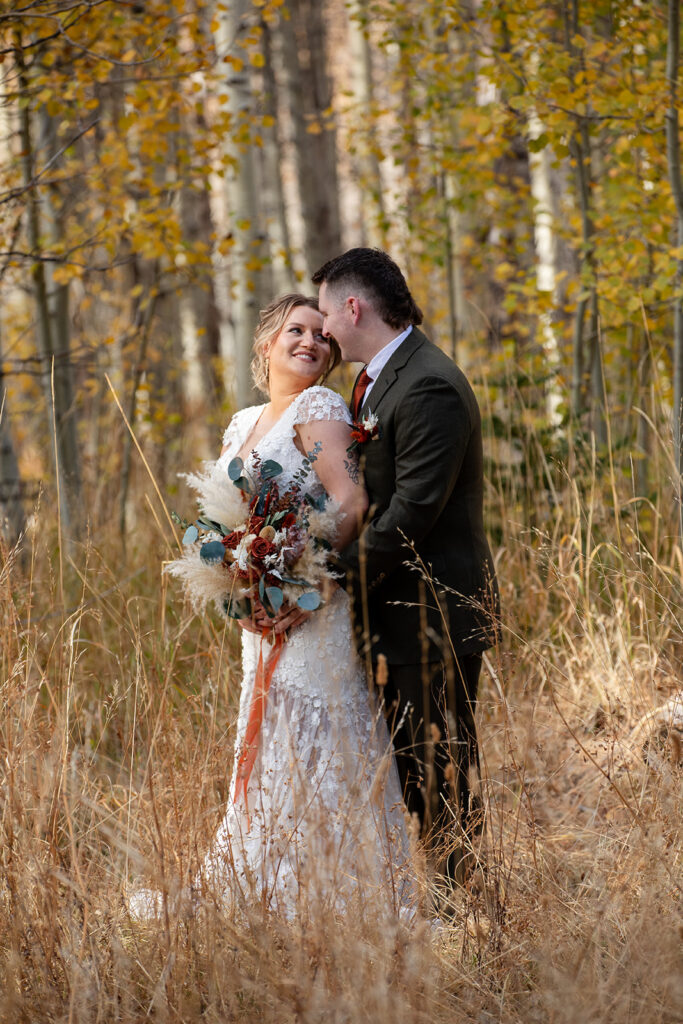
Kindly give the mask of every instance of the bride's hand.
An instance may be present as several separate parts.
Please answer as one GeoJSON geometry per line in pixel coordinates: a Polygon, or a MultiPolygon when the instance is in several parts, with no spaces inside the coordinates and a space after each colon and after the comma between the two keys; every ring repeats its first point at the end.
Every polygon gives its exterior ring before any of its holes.
{"type": "Polygon", "coordinates": [[[269,616],[261,602],[257,599],[252,598],[251,611],[251,616],[239,619],[238,623],[241,628],[252,633],[261,634],[265,631],[270,630],[273,619],[269,616]]]}
{"type": "Polygon", "coordinates": [[[267,633],[280,634],[300,625],[309,618],[312,613],[303,610],[296,606],[284,604],[276,616],[269,615],[261,602],[252,600],[252,613],[250,617],[238,620],[239,626],[246,631],[260,635],[267,633]]]}
{"type": "MultiPolygon", "coordinates": [[[[316,612],[304,611],[296,605],[283,605],[276,618],[268,618],[272,631],[277,634],[299,627],[316,612]]],[[[328,603],[338,585],[335,580],[327,578],[322,582],[321,595],[324,603],[328,603]]]]}
{"type": "MultiPolygon", "coordinates": [[[[296,605],[284,604],[276,616],[269,615],[260,601],[252,600],[252,617],[239,620],[240,626],[247,631],[259,634],[270,632],[280,634],[301,625],[314,613],[310,611],[304,611],[296,605]]],[[[333,579],[325,579],[322,585],[322,597],[325,604],[329,601],[338,585],[333,579]]]]}
{"type": "Polygon", "coordinates": [[[283,606],[277,616],[269,620],[271,630],[276,634],[281,634],[298,627],[304,623],[313,613],[309,611],[305,611],[296,606],[283,606]]]}

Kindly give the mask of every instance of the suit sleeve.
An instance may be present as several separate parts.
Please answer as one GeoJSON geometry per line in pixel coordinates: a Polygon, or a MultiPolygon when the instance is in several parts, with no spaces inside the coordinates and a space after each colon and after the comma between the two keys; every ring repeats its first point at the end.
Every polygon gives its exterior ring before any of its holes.
{"type": "Polygon", "coordinates": [[[472,428],[471,417],[463,397],[452,383],[442,377],[430,377],[418,382],[403,401],[395,422],[395,491],[386,510],[367,524],[357,540],[342,551],[341,566],[358,579],[360,562],[364,561],[364,575],[369,582],[386,575],[407,559],[406,538],[418,544],[430,531],[442,512],[456,483],[470,439],[472,428]]]}

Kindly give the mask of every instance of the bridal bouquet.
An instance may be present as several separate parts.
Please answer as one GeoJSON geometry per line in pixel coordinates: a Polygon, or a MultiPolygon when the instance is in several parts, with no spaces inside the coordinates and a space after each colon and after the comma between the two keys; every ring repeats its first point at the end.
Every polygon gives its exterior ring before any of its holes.
{"type": "Polygon", "coordinates": [[[196,611],[212,600],[225,614],[238,619],[251,615],[252,601],[257,598],[271,616],[276,615],[283,603],[296,604],[304,610],[315,610],[321,603],[320,586],[331,575],[326,561],[339,518],[338,506],[324,497],[316,498],[306,491],[306,481],[321,447],[317,444],[304,458],[303,465],[286,488],[280,487],[281,466],[273,460],[261,461],[257,453],[253,456],[251,473],[247,471],[241,459],[235,457],[226,468],[215,463],[202,475],[187,474],[186,479],[197,492],[201,515],[192,524],[175,517],[186,528],[183,538],[184,554],[168,565],[168,572],[182,580],[196,611]]]}

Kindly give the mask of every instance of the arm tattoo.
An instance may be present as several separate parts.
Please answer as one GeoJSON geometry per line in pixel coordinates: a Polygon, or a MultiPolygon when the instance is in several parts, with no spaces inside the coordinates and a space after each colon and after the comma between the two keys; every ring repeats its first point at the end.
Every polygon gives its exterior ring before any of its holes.
{"type": "Polygon", "coordinates": [[[344,465],[349,477],[354,484],[358,486],[359,480],[359,462],[353,458],[349,460],[345,459],[344,461],[344,465]]]}

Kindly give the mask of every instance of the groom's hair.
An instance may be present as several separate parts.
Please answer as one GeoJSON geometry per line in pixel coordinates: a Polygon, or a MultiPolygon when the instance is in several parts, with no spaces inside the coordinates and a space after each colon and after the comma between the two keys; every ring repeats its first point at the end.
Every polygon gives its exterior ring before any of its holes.
{"type": "Polygon", "coordinates": [[[366,297],[382,320],[391,327],[401,328],[409,324],[418,325],[423,322],[423,314],[410,293],[405,279],[399,267],[388,254],[378,249],[360,247],[351,249],[327,262],[312,275],[312,282],[317,285],[324,283],[336,293],[342,288],[349,293],[359,292],[366,297]]]}

